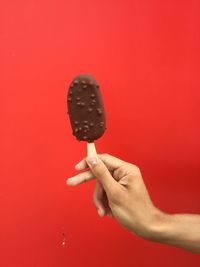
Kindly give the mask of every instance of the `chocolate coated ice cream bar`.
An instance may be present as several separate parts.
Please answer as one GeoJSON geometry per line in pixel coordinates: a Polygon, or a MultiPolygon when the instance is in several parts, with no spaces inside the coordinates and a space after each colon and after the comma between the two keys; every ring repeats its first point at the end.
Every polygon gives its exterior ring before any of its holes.
{"type": "Polygon", "coordinates": [[[68,106],[68,112],[72,129],[72,132],[76,139],[80,141],[85,141],[89,143],[92,143],[103,135],[106,129],[105,111],[104,108],[100,91],[99,86],[96,81],[91,75],[81,74],[73,79],[70,85],[68,92],[67,100],[68,106]]]}

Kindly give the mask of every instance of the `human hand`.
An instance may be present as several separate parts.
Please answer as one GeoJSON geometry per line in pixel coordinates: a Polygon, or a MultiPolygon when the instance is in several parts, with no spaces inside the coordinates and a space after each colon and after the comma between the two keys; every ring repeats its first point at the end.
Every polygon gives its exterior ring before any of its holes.
{"type": "Polygon", "coordinates": [[[107,154],[104,154],[93,157],[89,157],[79,162],[76,166],[76,170],[83,171],[75,176],[68,179],[67,184],[71,186],[75,186],[82,183],[90,180],[95,177],[97,178],[93,199],[97,210],[100,216],[109,215],[115,217],[118,222],[130,230],[143,237],[148,239],[151,238],[151,231],[157,218],[159,217],[160,212],[153,204],[148,193],[141,174],[138,167],[107,154]]]}

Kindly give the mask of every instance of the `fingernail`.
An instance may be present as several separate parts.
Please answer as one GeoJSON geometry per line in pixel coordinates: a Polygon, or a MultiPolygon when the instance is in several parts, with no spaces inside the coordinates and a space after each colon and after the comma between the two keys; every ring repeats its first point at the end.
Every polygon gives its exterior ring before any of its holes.
{"type": "Polygon", "coordinates": [[[66,180],[66,184],[70,186],[74,186],[73,179],[71,178],[69,178],[66,180]]]}
{"type": "Polygon", "coordinates": [[[97,211],[100,217],[103,217],[104,215],[104,211],[100,208],[98,208],[97,211]]]}
{"type": "Polygon", "coordinates": [[[70,179],[69,177],[66,181],[66,184],[69,185],[70,185],[70,179]]]}
{"type": "Polygon", "coordinates": [[[75,170],[79,169],[79,164],[76,164],[75,166],[75,170]]]}
{"type": "Polygon", "coordinates": [[[91,165],[96,165],[97,163],[97,158],[95,156],[91,156],[87,158],[88,163],[91,165]]]}

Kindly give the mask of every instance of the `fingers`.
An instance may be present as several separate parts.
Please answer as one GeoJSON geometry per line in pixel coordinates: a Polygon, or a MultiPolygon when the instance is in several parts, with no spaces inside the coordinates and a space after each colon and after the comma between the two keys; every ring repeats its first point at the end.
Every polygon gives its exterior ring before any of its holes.
{"type": "Polygon", "coordinates": [[[99,180],[107,194],[108,195],[112,194],[113,190],[116,191],[119,187],[119,185],[114,179],[110,173],[108,169],[101,159],[96,156],[94,156],[86,158],[87,163],[95,177],[99,180]]]}
{"type": "Polygon", "coordinates": [[[108,204],[108,200],[105,192],[101,184],[97,179],[94,192],[93,197],[93,201],[99,215],[99,216],[104,217],[102,216],[109,215],[107,216],[112,217],[112,212],[108,204]]]}
{"type": "Polygon", "coordinates": [[[80,173],[73,177],[67,179],[67,184],[70,186],[75,186],[82,183],[86,182],[94,178],[94,174],[89,170],[81,173],[80,173]]]}
{"type": "Polygon", "coordinates": [[[126,162],[122,160],[108,154],[99,154],[98,156],[104,163],[110,171],[116,170],[115,169],[120,167],[124,165],[125,163],[126,165],[126,162]]]}
{"type": "Polygon", "coordinates": [[[103,217],[104,216],[106,212],[106,208],[104,207],[103,200],[104,190],[102,186],[99,181],[96,181],[96,183],[93,196],[93,201],[99,215],[99,216],[103,217]]]}
{"type": "MultiPolygon", "coordinates": [[[[108,154],[98,154],[98,156],[104,163],[110,171],[112,171],[124,165],[126,162],[115,157],[108,154]]],[[[75,169],[81,171],[79,170],[83,170],[89,167],[88,166],[88,165],[86,161],[86,158],[85,158],[80,161],[80,162],[75,165],[75,169]]]]}
{"type": "MultiPolygon", "coordinates": [[[[113,183],[115,182],[110,172],[113,173],[113,171],[122,167],[126,165],[127,164],[126,162],[108,154],[101,154],[97,156],[97,157],[99,165],[95,167],[90,166],[91,171],[86,171],[68,179],[67,184],[71,186],[75,186],[84,182],[91,180],[95,176],[100,180],[104,187],[106,191],[109,191],[111,187],[111,189],[115,188],[117,186],[113,183]]],[[[83,158],[77,165],[76,163],[75,169],[79,171],[81,171],[85,170],[89,167],[89,163],[87,162],[87,158],[83,158]]],[[[118,176],[113,175],[115,176],[114,177],[117,181],[118,176]]]]}
{"type": "Polygon", "coordinates": [[[87,162],[86,162],[85,158],[83,159],[78,163],[75,165],[75,169],[79,171],[83,170],[87,168],[88,168],[87,162]]]}

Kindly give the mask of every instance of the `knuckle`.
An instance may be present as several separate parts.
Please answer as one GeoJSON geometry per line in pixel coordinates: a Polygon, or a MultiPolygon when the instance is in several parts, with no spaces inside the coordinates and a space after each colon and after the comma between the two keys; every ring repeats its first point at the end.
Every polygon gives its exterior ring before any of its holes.
{"type": "Polygon", "coordinates": [[[133,174],[136,175],[140,175],[141,172],[140,171],[139,167],[133,164],[130,164],[130,168],[133,174]]]}
{"type": "Polygon", "coordinates": [[[114,171],[114,174],[117,179],[118,180],[122,178],[127,175],[130,171],[130,164],[128,163],[126,164],[125,164],[120,167],[114,171]]]}
{"type": "Polygon", "coordinates": [[[110,155],[108,153],[104,153],[99,155],[104,158],[108,158],[110,155]]]}
{"type": "Polygon", "coordinates": [[[119,182],[121,185],[128,186],[132,184],[133,179],[133,175],[127,174],[129,175],[124,176],[119,182]]]}
{"type": "Polygon", "coordinates": [[[122,177],[124,172],[121,166],[120,168],[116,169],[113,174],[114,174],[114,178],[115,176],[117,180],[121,179],[119,178],[122,177]]]}

